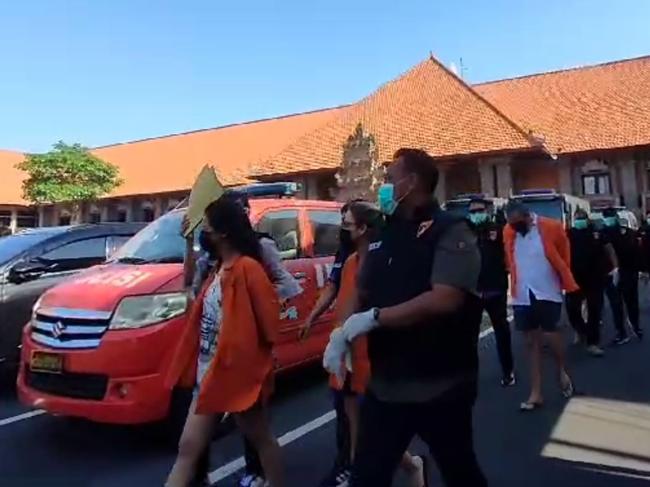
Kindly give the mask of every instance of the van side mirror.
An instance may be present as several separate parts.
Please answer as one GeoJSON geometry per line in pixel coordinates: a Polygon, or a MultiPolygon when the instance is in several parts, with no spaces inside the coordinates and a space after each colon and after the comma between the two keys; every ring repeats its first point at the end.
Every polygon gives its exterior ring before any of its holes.
{"type": "Polygon", "coordinates": [[[17,284],[37,279],[44,273],[52,270],[59,265],[55,262],[50,262],[38,259],[33,259],[31,260],[19,262],[12,267],[9,272],[8,277],[9,282],[17,284]]]}

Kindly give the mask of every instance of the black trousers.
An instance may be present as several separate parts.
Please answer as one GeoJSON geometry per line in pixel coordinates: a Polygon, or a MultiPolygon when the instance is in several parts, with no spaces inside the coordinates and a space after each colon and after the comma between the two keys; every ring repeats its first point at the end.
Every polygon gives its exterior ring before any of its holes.
{"type": "Polygon", "coordinates": [[[615,325],[617,332],[620,336],[627,336],[627,331],[625,324],[625,312],[624,307],[627,308],[627,316],[634,329],[639,329],[639,313],[638,282],[639,276],[637,271],[619,270],[619,284],[616,287],[611,279],[607,282],[606,292],[612,311],[615,325]]]}
{"type": "Polygon", "coordinates": [[[336,441],[337,451],[335,461],[335,466],[338,468],[345,468],[350,466],[351,456],[350,431],[349,421],[344,406],[344,394],[339,391],[332,390],[333,396],[334,407],[336,414],[336,441]]]}
{"type": "Polygon", "coordinates": [[[510,326],[507,317],[507,294],[505,290],[504,292],[494,296],[487,297],[482,299],[483,308],[487,313],[493,326],[497,348],[498,356],[504,378],[508,376],[512,373],[514,368],[510,326]]]}
{"type": "Polygon", "coordinates": [[[363,401],[361,412],[359,442],[352,471],[351,487],[390,487],[396,470],[413,437],[417,435],[427,444],[447,487],[487,487],[487,482],[478,464],[473,445],[472,413],[474,398],[469,395],[460,395],[440,398],[424,403],[390,403],[379,400],[369,393],[363,401]]]}
{"type": "Polygon", "coordinates": [[[580,335],[585,337],[588,345],[598,345],[600,342],[600,330],[604,300],[605,284],[602,285],[580,286],[580,290],[566,295],[566,307],[569,320],[575,331],[580,335]],[[586,300],[587,306],[588,318],[586,323],[582,314],[582,305],[586,300]]]}

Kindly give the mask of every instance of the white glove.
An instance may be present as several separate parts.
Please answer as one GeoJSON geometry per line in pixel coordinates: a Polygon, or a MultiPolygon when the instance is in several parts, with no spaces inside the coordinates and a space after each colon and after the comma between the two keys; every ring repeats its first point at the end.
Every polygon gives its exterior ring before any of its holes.
{"type": "Polygon", "coordinates": [[[337,328],[331,333],[329,341],[323,356],[323,367],[330,373],[335,375],[340,384],[343,384],[345,379],[346,369],[344,362],[345,356],[349,353],[348,348],[348,344],[343,333],[341,328],[337,328]]]}
{"type": "Polygon", "coordinates": [[[609,274],[612,280],[612,283],[615,285],[613,286],[618,286],[620,278],[619,274],[619,270],[618,268],[614,268],[609,274]]]}
{"type": "Polygon", "coordinates": [[[375,313],[373,308],[365,312],[354,314],[347,319],[342,327],[342,331],[346,341],[351,342],[358,336],[366,334],[379,325],[379,323],[375,320],[374,315],[375,313]]]}

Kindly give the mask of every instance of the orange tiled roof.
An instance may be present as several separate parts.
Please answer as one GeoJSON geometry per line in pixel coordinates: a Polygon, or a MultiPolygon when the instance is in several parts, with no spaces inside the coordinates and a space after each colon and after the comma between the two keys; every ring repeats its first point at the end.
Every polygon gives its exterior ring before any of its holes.
{"type": "Polygon", "coordinates": [[[522,127],[544,137],[550,150],[556,153],[577,152],[617,148],[650,144],[650,56],[619,61],[598,65],[533,75],[481,84],[474,87],[476,91],[499,108],[522,127]]]}
{"type": "Polygon", "coordinates": [[[0,204],[15,205],[29,205],[22,197],[22,183],[25,177],[23,172],[15,168],[15,165],[24,159],[24,154],[18,152],[3,150],[0,149],[0,172],[2,180],[0,184],[0,204]]]}
{"type": "Polygon", "coordinates": [[[250,165],[264,160],[296,140],[304,133],[326,123],[337,115],[346,111],[346,107],[334,108],[192,132],[96,148],[91,151],[97,156],[118,166],[123,183],[110,196],[146,194],[176,191],[190,188],[201,168],[207,163],[214,166],[222,182],[226,185],[236,185],[247,181],[250,165]]]}
{"type": "Polygon", "coordinates": [[[303,136],[296,142],[255,168],[253,174],[258,176],[291,173],[337,167],[341,163],[342,145],[359,122],[367,132],[374,135],[378,147],[380,160],[388,160],[397,148],[404,146],[423,148],[436,157],[446,157],[470,154],[493,153],[534,149],[526,133],[436,60],[432,56],[395,80],[388,83],[323,126],[303,136]]]}

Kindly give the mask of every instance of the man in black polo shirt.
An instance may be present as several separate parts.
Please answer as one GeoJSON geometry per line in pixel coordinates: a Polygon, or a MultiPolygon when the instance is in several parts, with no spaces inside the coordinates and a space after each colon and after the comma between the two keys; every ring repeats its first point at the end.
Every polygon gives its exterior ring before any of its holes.
{"type": "Polygon", "coordinates": [[[600,346],[600,329],[605,288],[609,279],[616,281],[618,273],[618,263],[614,249],[602,232],[595,228],[584,210],[580,209],[575,212],[574,223],[568,234],[571,247],[571,270],[580,290],[566,294],[566,303],[567,313],[572,326],[585,343],[588,352],[593,356],[601,357],[604,353],[600,346]],[[588,317],[586,323],[582,315],[582,305],[586,300],[588,317]]]}
{"type": "Polygon", "coordinates": [[[515,379],[510,327],[507,317],[507,306],[508,276],[506,266],[505,250],[503,240],[503,225],[497,223],[489,211],[488,201],[482,198],[473,198],[470,203],[468,210],[468,218],[471,226],[477,234],[478,243],[481,255],[481,269],[479,278],[478,289],[483,306],[490,318],[494,332],[498,356],[502,371],[501,386],[506,387],[515,385],[515,379]]]}
{"type": "Polygon", "coordinates": [[[342,377],[342,359],[346,345],[359,336],[367,334],[372,375],[367,395],[362,405],[359,439],[350,485],[356,487],[389,487],[401,457],[416,434],[427,443],[447,485],[451,487],[482,487],[487,485],[476,458],[473,447],[472,410],[476,395],[477,371],[477,342],[481,311],[476,289],[480,268],[480,256],[475,237],[464,218],[453,216],[439,209],[433,197],[438,178],[433,159],[426,152],[415,149],[399,149],[387,171],[387,183],[379,190],[379,205],[389,215],[387,225],[377,240],[370,244],[368,255],[358,277],[357,313],[348,318],[339,332],[333,333],[324,358],[325,368],[342,377]]]}
{"type": "Polygon", "coordinates": [[[617,335],[614,341],[615,345],[624,345],[630,341],[625,320],[624,304],[634,333],[640,341],[643,337],[643,331],[640,326],[639,315],[638,283],[641,264],[641,254],[636,231],[621,225],[617,210],[613,208],[603,210],[603,217],[605,225],[604,233],[607,239],[612,245],[615,251],[619,266],[618,282],[614,279],[610,279],[607,285],[606,292],[613,312],[617,335]]]}

